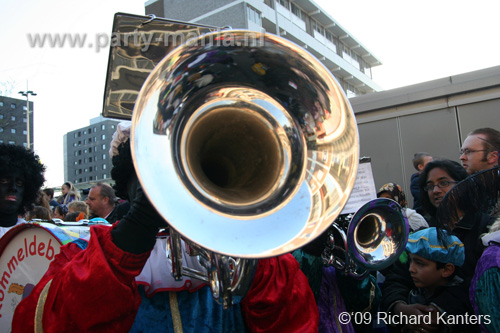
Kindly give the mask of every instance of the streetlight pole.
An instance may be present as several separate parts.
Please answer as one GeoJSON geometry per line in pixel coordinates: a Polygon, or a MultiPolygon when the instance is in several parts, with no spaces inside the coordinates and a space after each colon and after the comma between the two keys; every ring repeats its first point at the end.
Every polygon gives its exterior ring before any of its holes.
{"type": "Polygon", "coordinates": [[[28,91],[19,91],[19,94],[24,95],[22,96],[26,97],[27,110],[26,115],[27,113],[27,149],[31,149],[30,130],[30,116],[29,99],[29,95],[36,96],[37,94],[30,90],[26,90],[28,91]]]}

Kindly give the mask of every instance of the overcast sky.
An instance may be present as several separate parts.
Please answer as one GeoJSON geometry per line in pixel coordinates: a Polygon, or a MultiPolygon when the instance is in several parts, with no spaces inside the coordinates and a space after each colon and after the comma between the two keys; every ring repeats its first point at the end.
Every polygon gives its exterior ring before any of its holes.
{"type": "MultiPolygon", "coordinates": [[[[35,149],[47,167],[47,186],[60,186],[64,180],[63,163],[63,134],[87,125],[90,119],[98,116],[101,112],[108,55],[108,47],[97,51],[96,46],[81,48],[33,48],[29,45],[28,34],[41,33],[63,34],[68,33],[86,34],[87,40],[94,41],[96,37],[111,32],[114,12],[123,12],[144,15],[144,4],[143,0],[89,0],[85,1],[39,0],[0,0],[0,22],[4,23],[0,36],[2,48],[0,54],[0,94],[11,92],[10,97],[21,97],[17,92],[25,89],[28,80],[30,90],[36,91],[34,116],[35,128],[35,149]]],[[[370,1],[366,0],[315,0],[342,26],[382,61],[383,65],[373,69],[373,78],[384,90],[500,65],[500,19],[500,0],[473,1],[425,0],[416,2],[389,0],[370,1]]]]}

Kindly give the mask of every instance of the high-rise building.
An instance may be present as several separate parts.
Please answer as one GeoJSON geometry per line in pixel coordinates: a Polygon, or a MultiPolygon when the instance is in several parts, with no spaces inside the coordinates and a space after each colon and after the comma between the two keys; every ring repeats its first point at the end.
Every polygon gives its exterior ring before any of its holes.
{"type": "MultiPolygon", "coordinates": [[[[6,143],[18,145],[23,145],[27,148],[27,120],[26,116],[27,110],[27,103],[25,99],[19,99],[1,96],[0,97],[0,143],[6,143]]],[[[34,104],[31,100],[29,103],[30,117],[30,142],[33,143],[33,113],[34,104]]],[[[32,144],[30,149],[34,149],[32,144]]]]}
{"type": "Polygon", "coordinates": [[[90,183],[100,181],[109,181],[111,177],[110,173],[112,165],[111,160],[109,155],[110,143],[119,121],[114,120],[101,117],[90,119],[90,125],[70,132],[64,135],[63,141],[64,147],[64,179],[75,184],[90,183]]]}
{"type": "Polygon", "coordinates": [[[382,63],[354,37],[327,13],[312,0],[219,0],[215,1],[195,0],[176,1],[172,0],[148,0],[145,5],[147,14],[152,14],[165,18],[221,27],[229,26],[236,28],[258,31],[264,30],[288,39],[306,49],[321,61],[337,79],[349,97],[382,90],[372,79],[372,68],[382,63]]]}

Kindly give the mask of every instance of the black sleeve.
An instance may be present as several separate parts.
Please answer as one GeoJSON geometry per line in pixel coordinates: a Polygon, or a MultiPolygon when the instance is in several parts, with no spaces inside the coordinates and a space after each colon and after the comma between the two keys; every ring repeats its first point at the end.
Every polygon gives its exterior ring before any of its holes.
{"type": "Polygon", "coordinates": [[[121,249],[127,252],[138,254],[150,251],[154,246],[159,228],[164,227],[168,227],[166,223],[149,201],[143,191],[139,189],[130,209],[126,215],[111,232],[113,238],[113,242],[121,249]]]}
{"type": "Polygon", "coordinates": [[[382,291],[381,310],[387,312],[393,303],[399,301],[408,302],[408,296],[411,290],[415,287],[412,281],[409,271],[409,262],[405,251],[399,259],[392,265],[380,272],[385,276],[385,280],[382,286],[382,291]],[[402,263],[401,258],[406,259],[406,261],[402,263]]]}

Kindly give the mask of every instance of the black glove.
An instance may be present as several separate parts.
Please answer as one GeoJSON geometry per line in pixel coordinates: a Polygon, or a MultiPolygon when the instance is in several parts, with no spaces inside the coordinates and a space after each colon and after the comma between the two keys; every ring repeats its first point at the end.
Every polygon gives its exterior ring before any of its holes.
{"type": "Polygon", "coordinates": [[[157,233],[160,228],[165,228],[168,226],[165,220],[158,214],[156,210],[151,204],[140,186],[138,184],[135,198],[133,199],[131,207],[128,213],[123,217],[115,228],[111,232],[113,240],[116,246],[125,251],[130,253],[139,254],[149,251],[153,248],[156,240],[157,233]]]}

